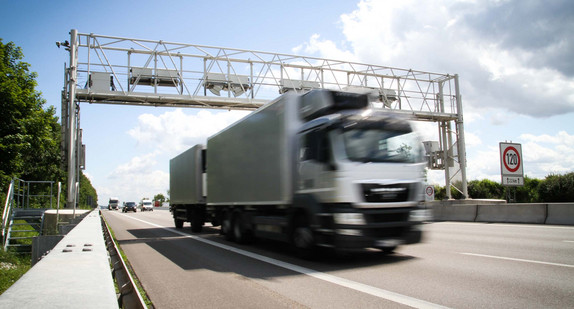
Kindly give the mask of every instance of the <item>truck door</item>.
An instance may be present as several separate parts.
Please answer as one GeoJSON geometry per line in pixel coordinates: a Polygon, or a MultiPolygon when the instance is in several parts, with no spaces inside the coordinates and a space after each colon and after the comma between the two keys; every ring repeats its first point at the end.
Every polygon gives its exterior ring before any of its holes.
{"type": "Polygon", "coordinates": [[[314,130],[301,135],[300,138],[300,149],[298,173],[298,182],[297,187],[299,193],[312,194],[322,202],[328,201],[330,196],[333,196],[334,186],[334,179],[333,174],[336,169],[332,156],[331,148],[327,132],[323,130],[314,130]]]}

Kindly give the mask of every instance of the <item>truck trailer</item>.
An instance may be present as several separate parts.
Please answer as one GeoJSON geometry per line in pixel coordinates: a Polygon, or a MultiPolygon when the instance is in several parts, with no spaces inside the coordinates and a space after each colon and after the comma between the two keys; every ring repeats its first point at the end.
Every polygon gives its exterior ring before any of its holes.
{"type": "Polygon", "coordinates": [[[421,224],[426,210],[419,208],[424,197],[422,190],[424,167],[421,142],[407,118],[398,114],[374,110],[367,95],[321,89],[308,92],[304,94],[286,93],[209,138],[206,145],[196,145],[170,160],[170,207],[176,228],[182,228],[185,222],[190,222],[192,231],[199,233],[206,222],[221,227],[220,232],[228,240],[245,243],[261,237],[291,243],[300,253],[307,254],[319,247],[342,249],[377,248],[391,253],[398,245],[416,243],[421,240],[421,224]]]}

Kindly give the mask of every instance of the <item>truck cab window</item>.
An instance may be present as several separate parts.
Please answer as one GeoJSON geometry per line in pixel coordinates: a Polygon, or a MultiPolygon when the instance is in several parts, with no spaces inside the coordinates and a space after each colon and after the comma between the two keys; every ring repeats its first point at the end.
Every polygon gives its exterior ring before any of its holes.
{"type": "Polygon", "coordinates": [[[321,162],[328,162],[331,158],[330,144],[327,137],[326,133],[322,131],[312,131],[302,136],[301,138],[300,161],[304,161],[313,160],[321,162]]]}
{"type": "Polygon", "coordinates": [[[352,129],[344,132],[345,147],[348,159],[352,161],[365,162],[395,162],[414,163],[422,161],[422,156],[421,143],[415,133],[409,131],[374,129],[352,129]]]}

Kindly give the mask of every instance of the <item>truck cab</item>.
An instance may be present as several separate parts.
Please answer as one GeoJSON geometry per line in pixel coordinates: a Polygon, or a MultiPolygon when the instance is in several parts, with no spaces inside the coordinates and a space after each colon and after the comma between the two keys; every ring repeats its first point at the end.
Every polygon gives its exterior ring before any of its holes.
{"type": "Polygon", "coordinates": [[[422,144],[417,135],[412,129],[407,119],[398,115],[368,110],[360,114],[343,112],[320,117],[306,124],[299,134],[299,161],[295,199],[309,203],[316,204],[318,209],[312,213],[312,223],[315,227],[313,233],[315,241],[341,248],[377,247],[390,252],[400,244],[420,242],[421,235],[418,223],[410,220],[411,214],[423,199],[422,186],[425,164],[423,163],[422,144]]]}
{"type": "Polygon", "coordinates": [[[113,197],[109,199],[108,208],[108,210],[118,210],[119,208],[119,199],[115,197],[113,197]]]}

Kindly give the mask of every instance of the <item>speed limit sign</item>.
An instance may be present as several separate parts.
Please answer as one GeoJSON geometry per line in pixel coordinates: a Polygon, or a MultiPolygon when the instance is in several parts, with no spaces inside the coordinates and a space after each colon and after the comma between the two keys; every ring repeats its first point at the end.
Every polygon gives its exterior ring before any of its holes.
{"type": "Polygon", "coordinates": [[[502,180],[502,185],[509,186],[524,186],[523,167],[523,162],[521,150],[521,144],[511,143],[502,143],[501,141],[500,146],[501,174],[502,180]]]}

